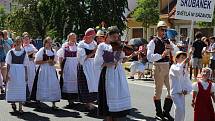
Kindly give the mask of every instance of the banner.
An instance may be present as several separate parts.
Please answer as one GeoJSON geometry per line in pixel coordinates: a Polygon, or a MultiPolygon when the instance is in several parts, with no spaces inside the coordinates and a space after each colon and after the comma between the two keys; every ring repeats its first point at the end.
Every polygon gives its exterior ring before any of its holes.
{"type": "Polygon", "coordinates": [[[215,0],[177,0],[176,10],[175,17],[176,19],[191,20],[196,21],[200,21],[211,22],[213,17],[214,8],[215,2],[215,0]]]}

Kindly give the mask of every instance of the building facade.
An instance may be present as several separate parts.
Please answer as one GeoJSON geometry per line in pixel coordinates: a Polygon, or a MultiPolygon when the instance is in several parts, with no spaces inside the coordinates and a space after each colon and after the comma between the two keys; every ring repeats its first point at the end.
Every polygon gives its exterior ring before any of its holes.
{"type": "MultiPolygon", "coordinates": [[[[162,20],[166,21],[168,25],[172,28],[175,28],[178,33],[177,40],[187,39],[186,38],[186,37],[190,37],[191,31],[191,21],[185,20],[179,20],[175,19],[175,13],[177,0],[159,0],[160,18],[162,20]]],[[[127,19],[127,23],[128,29],[127,29],[129,34],[128,39],[129,40],[132,38],[145,38],[146,36],[144,33],[145,28],[142,27],[142,23],[140,22],[138,22],[128,14],[127,19]]],[[[214,26],[209,28],[203,28],[199,27],[195,22],[194,27],[193,35],[191,39],[192,40],[194,39],[194,35],[197,31],[201,31],[204,35],[208,37],[213,36],[215,35],[215,28],[214,26]]],[[[150,36],[155,35],[156,35],[156,25],[152,25],[154,26],[150,26],[147,30],[147,37],[146,39],[148,40],[150,36]]],[[[134,4],[138,1],[134,0],[130,0],[130,2],[136,2],[131,4],[136,6],[128,6],[131,7],[133,11],[138,4],[134,4]]]]}

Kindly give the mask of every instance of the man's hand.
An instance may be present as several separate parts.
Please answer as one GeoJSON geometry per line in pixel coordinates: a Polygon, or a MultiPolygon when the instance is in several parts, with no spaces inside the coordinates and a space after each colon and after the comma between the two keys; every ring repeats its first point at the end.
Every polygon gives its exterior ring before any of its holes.
{"type": "Polygon", "coordinates": [[[169,54],[168,50],[165,50],[162,54],[162,58],[164,58],[169,54]]]}

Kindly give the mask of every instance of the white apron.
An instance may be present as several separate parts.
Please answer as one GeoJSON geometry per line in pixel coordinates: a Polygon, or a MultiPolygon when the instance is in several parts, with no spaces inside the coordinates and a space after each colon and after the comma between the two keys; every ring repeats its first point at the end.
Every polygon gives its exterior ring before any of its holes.
{"type": "Polygon", "coordinates": [[[26,101],[26,89],[25,72],[24,65],[22,64],[12,64],[10,65],[10,69],[9,73],[10,79],[7,84],[6,93],[6,100],[8,101],[21,102],[26,101]]]}
{"type": "Polygon", "coordinates": [[[131,105],[129,89],[128,84],[126,79],[125,74],[123,67],[121,63],[119,63],[117,67],[111,67],[107,68],[106,73],[106,89],[107,103],[110,112],[117,112],[125,110],[131,109],[131,105]]]}
{"type": "Polygon", "coordinates": [[[95,69],[94,62],[94,58],[90,58],[84,62],[83,66],[83,70],[87,80],[88,88],[89,92],[98,92],[98,81],[95,77],[95,69]]]}
{"type": "Polygon", "coordinates": [[[27,66],[28,74],[27,72],[28,76],[28,82],[27,80],[29,90],[30,92],[31,93],[34,81],[34,80],[36,73],[36,66],[34,62],[33,61],[29,61],[29,65],[27,66]]]}
{"type": "Polygon", "coordinates": [[[64,80],[63,87],[62,91],[65,93],[78,93],[77,77],[77,63],[78,65],[77,57],[67,57],[65,63],[63,73],[63,78],[64,80]]]}
{"type": "Polygon", "coordinates": [[[40,68],[38,77],[37,90],[36,99],[43,102],[48,102],[59,101],[61,99],[61,95],[59,81],[56,75],[56,71],[54,66],[50,66],[49,64],[43,64],[39,66],[41,67],[40,68]]]}

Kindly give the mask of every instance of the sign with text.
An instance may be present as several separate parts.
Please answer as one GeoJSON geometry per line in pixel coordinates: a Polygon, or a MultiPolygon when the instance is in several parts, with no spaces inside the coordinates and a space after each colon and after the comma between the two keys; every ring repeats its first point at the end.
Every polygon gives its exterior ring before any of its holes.
{"type": "Polygon", "coordinates": [[[176,10],[175,17],[177,19],[189,20],[200,21],[211,22],[213,18],[213,14],[214,10],[215,0],[177,0],[176,10]]]}

